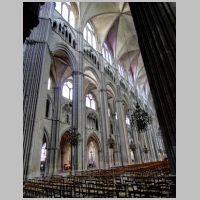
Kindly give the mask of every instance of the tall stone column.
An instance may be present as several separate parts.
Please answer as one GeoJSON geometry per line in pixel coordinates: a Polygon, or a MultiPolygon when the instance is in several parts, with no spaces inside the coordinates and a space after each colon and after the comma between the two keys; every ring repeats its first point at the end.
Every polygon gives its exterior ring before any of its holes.
{"type": "MultiPolygon", "coordinates": [[[[139,137],[138,133],[134,125],[133,126],[133,122],[131,118],[131,135],[133,139],[133,141],[136,146],[136,148],[134,152],[135,162],[136,164],[140,164],[142,163],[141,160],[140,146],[139,137]]],[[[132,113],[134,112],[132,109],[132,113]]]]}
{"type": "Polygon", "coordinates": [[[149,146],[147,143],[146,136],[146,131],[145,133],[144,131],[140,133],[141,138],[140,142],[140,146],[141,152],[142,160],[144,163],[149,162],[149,154],[148,156],[149,152],[147,153],[144,152],[144,147],[146,146],[148,150],[149,146]]]}
{"type": "MultiPolygon", "coordinates": [[[[79,71],[76,69],[75,68],[72,75],[73,77],[73,101],[72,118],[72,128],[76,131],[71,134],[78,134],[78,128],[79,114],[78,109],[79,105],[79,97],[78,99],[79,91],[79,71]]],[[[78,143],[71,146],[71,153],[72,167],[72,171],[78,170],[78,146],[79,140],[78,143]]],[[[78,136],[78,141],[80,137],[81,136],[78,136]]]]}
{"type": "Polygon", "coordinates": [[[48,150],[48,156],[47,161],[48,171],[49,175],[53,175],[53,174],[57,173],[57,163],[59,147],[59,139],[60,121],[60,115],[61,97],[61,88],[58,84],[58,86],[54,87],[54,101],[52,117],[51,137],[50,140],[50,147],[48,150]]]}
{"type": "Polygon", "coordinates": [[[165,145],[164,147],[162,136],[159,130],[157,133],[159,147],[159,149],[162,149],[162,152],[160,152],[160,156],[162,160],[164,157],[165,155],[166,157],[165,153],[166,149],[165,151],[165,145]]]}
{"type": "Polygon", "coordinates": [[[51,22],[50,18],[53,7],[51,3],[45,3],[41,8],[39,16],[39,22],[38,26],[33,29],[31,33],[29,38],[26,38],[25,43],[23,62],[23,175],[24,179],[40,175],[40,160],[41,142],[43,134],[43,126],[42,122],[45,116],[45,107],[47,91],[47,84],[49,75],[51,60],[51,54],[48,46],[48,42],[49,34],[51,30],[51,22]]]}
{"type": "Polygon", "coordinates": [[[149,161],[151,162],[156,161],[155,151],[153,142],[152,135],[150,127],[148,127],[144,134],[145,134],[146,140],[147,140],[147,144],[149,149],[149,161]]]}
{"type": "Polygon", "coordinates": [[[77,99],[77,103],[78,109],[76,112],[78,122],[77,127],[78,134],[79,132],[80,134],[77,149],[78,157],[77,169],[80,170],[84,169],[84,165],[85,157],[84,153],[86,148],[84,144],[85,142],[85,103],[84,105],[85,100],[83,88],[84,87],[84,83],[83,64],[83,33],[79,31],[77,33],[77,49],[78,51],[76,52],[77,64],[78,73],[76,73],[77,79],[77,87],[75,87],[77,95],[76,97],[77,99]]]}
{"type": "Polygon", "coordinates": [[[103,149],[104,163],[104,168],[109,168],[110,164],[109,158],[110,156],[108,143],[109,133],[109,128],[108,124],[109,120],[108,115],[108,109],[107,96],[107,92],[105,88],[105,82],[102,73],[102,90],[101,88],[99,92],[100,94],[100,101],[101,107],[100,105],[101,112],[101,116],[102,134],[102,139],[103,143],[102,145],[103,149]]]}
{"type": "Polygon", "coordinates": [[[117,115],[119,128],[120,142],[120,146],[122,158],[122,165],[127,165],[131,163],[130,156],[128,156],[129,154],[129,146],[127,137],[127,133],[126,129],[125,120],[124,109],[121,96],[120,87],[121,86],[117,85],[117,96],[116,103],[117,115]]]}
{"type": "Polygon", "coordinates": [[[154,157],[154,161],[158,161],[158,147],[157,147],[154,135],[155,135],[154,132],[153,127],[152,129],[152,124],[149,128],[150,139],[152,147],[153,155],[154,157]]]}
{"type": "Polygon", "coordinates": [[[144,65],[155,106],[160,127],[162,131],[165,147],[170,165],[172,175],[176,173],[176,15],[175,11],[176,7],[176,2],[159,2],[153,3],[141,2],[137,3],[135,2],[133,3],[129,3],[138,37],[139,44],[144,63],[144,65]]]}
{"type": "Polygon", "coordinates": [[[118,125],[119,127],[117,120],[114,118],[115,134],[116,143],[115,144],[115,153],[114,151],[115,155],[115,165],[117,166],[121,166],[122,164],[122,159],[120,145],[120,135],[118,125]]]}
{"type": "Polygon", "coordinates": [[[159,137],[157,133],[157,131],[154,127],[153,132],[154,143],[156,147],[157,157],[158,160],[162,160],[162,157],[160,152],[159,151],[160,147],[159,142],[159,138],[157,137],[159,137]]]}
{"type": "Polygon", "coordinates": [[[84,155],[84,149],[85,133],[84,128],[85,122],[84,124],[85,117],[84,113],[85,113],[84,105],[83,84],[83,73],[79,71],[73,71],[73,122],[72,127],[75,128],[77,134],[78,133],[79,133],[77,145],[72,146],[72,158],[73,166],[72,166],[74,170],[81,170],[83,169],[84,155]]]}

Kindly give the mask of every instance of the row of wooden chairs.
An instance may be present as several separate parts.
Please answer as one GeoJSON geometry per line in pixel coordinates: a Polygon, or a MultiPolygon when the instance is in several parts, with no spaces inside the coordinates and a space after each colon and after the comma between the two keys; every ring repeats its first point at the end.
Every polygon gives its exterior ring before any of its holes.
{"type": "Polygon", "coordinates": [[[100,176],[104,175],[104,176],[108,175],[112,175],[121,174],[130,171],[139,172],[146,173],[144,172],[156,173],[160,174],[159,170],[163,172],[165,172],[165,174],[168,174],[169,172],[169,166],[167,161],[159,161],[157,162],[147,163],[130,165],[124,166],[115,167],[107,170],[103,169],[92,170],[78,171],[77,170],[76,175],[85,175],[100,176]],[[156,170],[156,171],[154,170],[155,168],[156,170]]]}
{"type": "Polygon", "coordinates": [[[93,197],[91,198],[100,197],[156,197],[174,197],[172,190],[173,185],[168,184],[165,182],[160,182],[156,184],[152,181],[152,182],[140,179],[134,182],[127,181],[123,183],[121,182],[116,182],[115,184],[111,182],[95,181],[93,180],[89,181],[76,181],[72,183],[64,184],[59,184],[58,182],[55,184],[49,183],[45,185],[44,183],[35,184],[27,184],[24,190],[24,197],[93,197]]]}
{"type": "Polygon", "coordinates": [[[80,172],[75,175],[62,176],[40,177],[24,181],[24,197],[89,197],[93,198],[98,197],[102,198],[111,197],[141,197],[145,198],[152,197],[175,197],[176,193],[176,177],[170,176],[167,172],[167,167],[166,163],[162,163],[155,165],[155,162],[154,165],[148,165],[150,166],[147,170],[146,166],[142,166],[141,170],[131,166],[123,168],[114,169],[106,170],[96,170],[88,171],[81,173],[80,172]]]}

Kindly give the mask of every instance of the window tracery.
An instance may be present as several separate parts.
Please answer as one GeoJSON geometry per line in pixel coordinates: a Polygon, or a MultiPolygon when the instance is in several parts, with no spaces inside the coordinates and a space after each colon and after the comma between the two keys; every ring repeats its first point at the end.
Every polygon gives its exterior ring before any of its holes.
{"type": "Polygon", "coordinates": [[[94,29],[92,27],[89,23],[87,23],[84,29],[83,34],[85,40],[96,50],[96,42],[94,29]]]}
{"type": "Polygon", "coordinates": [[[55,8],[62,16],[72,27],[75,27],[75,17],[73,12],[71,8],[71,4],[68,2],[56,2],[56,6],[55,8]]]}
{"type": "Polygon", "coordinates": [[[91,95],[93,94],[87,94],[86,97],[86,106],[93,109],[94,110],[96,110],[96,103],[93,96],[91,95]]]}
{"type": "Polygon", "coordinates": [[[96,165],[97,159],[96,161],[97,158],[96,153],[97,155],[97,151],[96,146],[93,141],[90,141],[89,145],[88,146],[88,167],[93,167],[91,168],[96,167],[96,165]]]}
{"type": "Polygon", "coordinates": [[[112,64],[112,57],[107,45],[106,44],[105,42],[102,49],[102,52],[103,56],[106,60],[107,61],[108,61],[111,66],[112,64]]]}
{"type": "Polygon", "coordinates": [[[73,99],[73,86],[71,82],[69,81],[68,81],[64,83],[62,93],[63,96],[68,99],[71,100],[73,99]]]}

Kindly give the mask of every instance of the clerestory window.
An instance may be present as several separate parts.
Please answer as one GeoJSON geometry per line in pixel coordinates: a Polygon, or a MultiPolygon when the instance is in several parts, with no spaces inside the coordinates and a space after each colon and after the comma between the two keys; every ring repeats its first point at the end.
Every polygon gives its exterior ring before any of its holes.
{"type": "Polygon", "coordinates": [[[68,99],[71,100],[73,99],[73,86],[71,82],[69,81],[68,81],[64,83],[62,93],[63,96],[68,99]]]}
{"type": "Polygon", "coordinates": [[[75,27],[75,17],[73,11],[72,11],[70,2],[56,2],[56,6],[55,8],[62,16],[72,27],[75,27]]]}
{"type": "Polygon", "coordinates": [[[94,29],[92,27],[89,23],[87,23],[84,29],[83,34],[85,40],[96,50],[96,41],[94,29]]]}
{"type": "Polygon", "coordinates": [[[110,52],[105,42],[102,49],[103,58],[104,57],[110,64],[111,66],[112,64],[112,57],[110,52]]]}

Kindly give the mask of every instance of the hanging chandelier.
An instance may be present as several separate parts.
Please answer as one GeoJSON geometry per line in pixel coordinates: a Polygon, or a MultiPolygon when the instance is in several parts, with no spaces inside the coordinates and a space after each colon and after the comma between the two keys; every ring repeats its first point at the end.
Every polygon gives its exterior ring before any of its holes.
{"type": "Polygon", "coordinates": [[[146,131],[149,124],[151,124],[152,120],[151,116],[139,106],[138,102],[137,101],[136,108],[136,109],[131,116],[132,125],[136,127],[137,131],[140,132],[146,131]]]}
{"type": "Polygon", "coordinates": [[[79,134],[76,130],[76,128],[70,128],[69,135],[70,144],[74,146],[76,146],[78,143],[78,141],[80,133],[79,134]]]}
{"type": "Polygon", "coordinates": [[[109,148],[113,149],[115,144],[114,140],[110,134],[109,140],[108,138],[108,142],[109,148]]]}
{"type": "Polygon", "coordinates": [[[129,146],[130,148],[133,152],[135,151],[137,147],[136,146],[133,142],[132,140],[129,146]]]}
{"type": "Polygon", "coordinates": [[[143,150],[145,154],[147,154],[149,150],[148,150],[146,146],[144,146],[143,150]]]}
{"type": "Polygon", "coordinates": [[[159,148],[158,151],[160,153],[162,153],[163,152],[161,148],[159,148]]]}
{"type": "MultiPolygon", "coordinates": [[[[140,132],[146,131],[149,124],[151,123],[152,119],[150,115],[144,110],[139,106],[138,102],[137,102],[136,106],[136,110],[131,116],[131,122],[132,120],[131,124],[136,127],[137,131],[140,132]]],[[[126,33],[124,30],[123,34],[124,32],[125,43],[127,48],[127,52],[130,52],[129,45],[128,41],[127,40],[126,33]]],[[[132,63],[130,56],[130,54],[128,54],[129,67],[130,66],[131,68],[131,61],[132,63]]],[[[137,92],[136,87],[135,89],[135,85],[134,83],[135,92],[137,92]]],[[[141,100],[137,98],[137,101],[140,101],[141,100]]],[[[138,94],[137,95],[138,97],[138,94]]]]}

